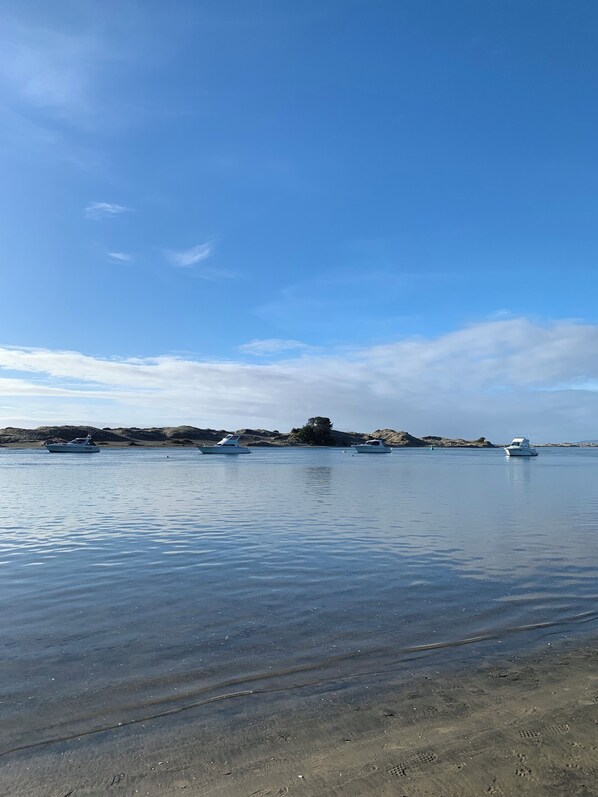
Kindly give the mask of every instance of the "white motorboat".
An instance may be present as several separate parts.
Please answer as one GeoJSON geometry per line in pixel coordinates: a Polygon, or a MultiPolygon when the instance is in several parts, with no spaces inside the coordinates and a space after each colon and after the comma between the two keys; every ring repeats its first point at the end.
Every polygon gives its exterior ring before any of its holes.
{"type": "Polygon", "coordinates": [[[530,444],[529,439],[525,438],[514,438],[510,445],[504,449],[508,457],[533,457],[538,456],[538,452],[530,444]]]}
{"type": "Polygon", "coordinates": [[[241,446],[239,442],[240,438],[240,435],[228,434],[220,441],[216,445],[210,446],[197,446],[202,454],[222,454],[226,455],[247,454],[252,453],[249,448],[241,446]]]}
{"type": "Polygon", "coordinates": [[[44,444],[48,451],[54,453],[96,453],[100,451],[100,449],[93,441],[91,434],[84,438],[76,438],[70,442],[56,443],[49,443],[47,442],[44,444]]]}
{"type": "Polygon", "coordinates": [[[358,453],[371,453],[375,454],[390,453],[392,449],[381,439],[371,439],[373,440],[368,440],[362,444],[356,444],[351,447],[358,453]]]}

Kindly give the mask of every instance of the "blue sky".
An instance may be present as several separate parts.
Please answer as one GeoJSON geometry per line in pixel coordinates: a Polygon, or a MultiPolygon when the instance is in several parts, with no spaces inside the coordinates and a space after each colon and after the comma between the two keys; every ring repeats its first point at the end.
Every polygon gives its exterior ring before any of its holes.
{"type": "Polygon", "coordinates": [[[5,2],[0,24],[0,426],[83,421],[100,425],[190,423],[202,426],[290,428],[314,414],[330,415],[337,427],[365,430],[390,427],[425,433],[500,438],[523,433],[543,440],[597,437],[598,333],[597,303],[598,199],[596,3],[587,1],[439,2],[388,0],[273,0],[261,2],[5,2]]]}

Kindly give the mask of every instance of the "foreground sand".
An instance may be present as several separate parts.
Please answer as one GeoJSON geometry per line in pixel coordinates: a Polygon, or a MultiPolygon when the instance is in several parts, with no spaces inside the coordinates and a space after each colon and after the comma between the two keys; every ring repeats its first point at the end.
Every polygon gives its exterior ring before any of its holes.
{"type": "Polygon", "coordinates": [[[279,795],[365,795],[409,797],[477,797],[481,795],[598,795],[598,646],[558,650],[544,643],[544,649],[530,656],[481,666],[474,670],[463,667],[441,676],[427,662],[424,669],[415,661],[383,689],[363,680],[353,687],[306,696],[300,693],[233,697],[173,715],[66,741],[58,741],[0,756],[0,794],[48,797],[88,797],[92,795],[190,795],[234,797],[275,797],[279,795]]]}

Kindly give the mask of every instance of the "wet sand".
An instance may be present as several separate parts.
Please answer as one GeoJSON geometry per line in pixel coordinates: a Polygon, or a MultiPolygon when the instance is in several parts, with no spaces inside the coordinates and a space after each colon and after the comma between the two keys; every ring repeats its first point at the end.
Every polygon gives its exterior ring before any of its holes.
{"type": "Polygon", "coordinates": [[[93,795],[222,795],[226,797],[274,797],[278,795],[363,795],[417,797],[477,797],[481,795],[597,795],[598,787],[598,645],[588,644],[577,648],[549,646],[545,641],[541,650],[527,656],[462,666],[442,675],[428,662],[413,662],[383,686],[366,681],[305,695],[302,691],[232,696],[203,706],[106,731],[2,754],[0,758],[0,793],[33,797],[89,797],[93,795]]]}

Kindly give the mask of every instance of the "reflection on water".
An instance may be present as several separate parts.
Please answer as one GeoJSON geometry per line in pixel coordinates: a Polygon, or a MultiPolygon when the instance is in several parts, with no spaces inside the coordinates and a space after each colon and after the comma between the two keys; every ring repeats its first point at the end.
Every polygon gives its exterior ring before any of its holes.
{"type": "Polygon", "coordinates": [[[54,457],[43,451],[0,451],[0,585],[3,695],[0,719],[0,750],[132,720],[233,692],[346,678],[360,672],[389,670],[407,656],[447,656],[450,647],[494,638],[515,646],[548,629],[574,633],[598,613],[598,450],[545,450],[533,461],[505,458],[501,451],[396,451],[385,457],[352,456],[340,450],[257,450],[245,458],[200,457],[196,451],[108,451],[83,461],[75,456],[54,457]]]}
{"type": "Polygon", "coordinates": [[[317,466],[306,466],[304,470],[306,491],[310,492],[314,495],[325,496],[329,493],[332,483],[333,468],[329,465],[319,465],[317,466]]]}
{"type": "Polygon", "coordinates": [[[531,458],[521,457],[520,458],[514,457],[505,457],[505,467],[510,481],[514,488],[524,492],[530,489],[534,463],[531,458]]]}

